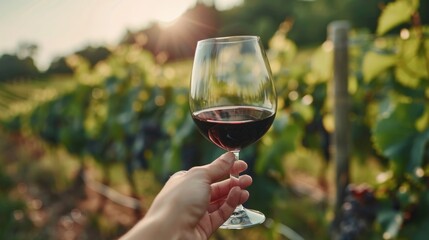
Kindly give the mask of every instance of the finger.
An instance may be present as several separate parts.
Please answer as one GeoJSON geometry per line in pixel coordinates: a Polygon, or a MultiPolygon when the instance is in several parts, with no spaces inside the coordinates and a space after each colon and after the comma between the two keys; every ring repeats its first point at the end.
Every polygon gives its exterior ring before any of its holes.
{"type": "Polygon", "coordinates": [[[227,179],[223,181],[215,183],[211,185],[211,200],[209,201],[216,201],[221,198],[227,196],[232,187],[237,186],[238,186],[242,189],[244,189],[248,187],[252,184],[252,178],[248,175],[243,175],[239,177],[238,181],[231,181],[231,179],[227,179]]]}
{"type": "Polygon", "coordinates": [[[242,172],[246,170],[248,166],[247,163],[241,160],[236,160],[238,161],[235,161],[231,170],[230,169],[230,174],[237,175],[238,175],[242,172]]]}
{"type": "Polygon", "coordinates": [[[220,180],[225,179],[229,174],[235,160],[235,156],[232,152],[228,152],[222,155],[210,164],[203,166],[207,171],[210,183],[216,182],[220,180]]]}
{"type": "Polygon", "coordinates": [[[211,213],[217,210],[225,203],[227,196],[226,196],[222,198],[220,198],[215,201],[210,202],[210,203],[207,208],[207,210],[210,214],[211,213]]]}
{"type": "MultiPolygon", "coordinates": [[[[207,208],[207,210],[210,214],[211,213],[219,209],[225,202],[227,198],[227,196],[225,196],[221,198],[216,200],[216,201],[211,202],[207,208]]],[[[241,190],[242,194],[240,198],[241,199],[239,204],[242,204],[248,200],[250,194],[249,193],[247,190],[241,190]]]]}
{"type": "Polygon", "coordinates": [[[249,198],[249,194],[246,190],[242,190],[238,187],[234,187],[230,192],[228,196],[222,205],[215,211],[214,211],[210,214],[210,218],[212,226],[212,229],[216,229],[220,227],[231,215],[235,209],[238,205],[243,203],[249,198]]]}

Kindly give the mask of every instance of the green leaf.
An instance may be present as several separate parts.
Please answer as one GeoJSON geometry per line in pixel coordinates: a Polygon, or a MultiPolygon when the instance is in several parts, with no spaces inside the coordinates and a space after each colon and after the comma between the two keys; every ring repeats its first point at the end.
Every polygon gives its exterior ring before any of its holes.
{"type": "Polygon", "coordinates": [[[420,78],[419,78],[415,75],[411,73],[404,67],[397,67],[395,70],[395,80],[404,86],[412,88],[416,88],[420,83],[420,78]]]}
{"type": "Polygon", "coordinates": [[[416,122],[416,129],[421,132],[429,128],[429,105],[426,105],[424,113],[416,122]]]}
{"type": "Polygon", "coordinates": [[[400,54],[400,58],[398,61],[397,67],[395,70],[395,75],[398,82],[406,86],[414,88],[418,86],[422,78],[428,78],[428,74],[426,62],[426,57],[424,49],[424,42],[418,38],[414,37],[409,39],[408,39],[401,42],[400,54]]]}
{"type": "Polygon", "coordinates": [[[383,10],[379,18],[377,29],[376,31],[377,35],[382,35],[386,33],[393,28],[403,23],[408,22],[418,6],[415,1],[397,0],[388,4],[383,10]]]}
{"type": "Polygon", "coordinates": [[[426,148],[426,146],[429,142],[429,129],[427,129],[427,130],[420,134],[419,134],[414,138],[413,145],[412,150],[411,148],[410,160],[408,164],[408,169],[409,171],[414,173],[416,169],[421,168],[423,163],[423,159],[426,148]]]}
{"type": "Polygon", "coordinates": [[[365,55],[363,62],[362,70],[363,72],[365,82],[369,82],[382,73],[387,69],[393,66],[397,63],[397,56],[392,54],[381,54],[371,51],[365,55]]]}
{"type": "Polygon", "coordinates": [[[395,239],[398,235],[399,231],[401,228],[403,221],[404,220],[401,212],[393,210],[389,210],[385,209],[385,210],[380,211],[377,217],[377,221],[381,223],[382,226],[384,231],[383,234],[383,238],[386,239],[395,239]]]}
{"type": "Polygon", "coordinates": [[[376,149],[383,155],[393,161],[392,163],[396,166],[396,173],[400,174],[405,170],[412,171],[421,164],[423,155],[421,151],[423,142],[427,141],[427,136],[419,132],[416,128],[416,121],[423,115],[424,109],[424,103],[398,103],[381,114],[381,118],[377,120],[373,130],[373,138],[376,149]],[[418,151],[413,154],[413,150],[418,151]]]}

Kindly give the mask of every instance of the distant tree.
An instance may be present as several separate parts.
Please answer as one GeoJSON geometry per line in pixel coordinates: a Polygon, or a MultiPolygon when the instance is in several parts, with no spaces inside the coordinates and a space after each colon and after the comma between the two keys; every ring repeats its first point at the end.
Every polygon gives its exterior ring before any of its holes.
{"type": "Polygon", "coordinates": [[[345,7],[345,11],[348,14],[344,18],[349,20],[354,28],[362,29],[366,29],[371,32],[375,32],[377,25],[379,15],[381,11],[381,7],[383,4],[381,0],[368,0],[364,1],[356,0],[346,1],[345,7]]]}
{"type": "Polygon", "coordinates": [[[177,60],[192,57],[194,52],[197,41],[203,39],[217,36],[220,25],[220,17],[219,12],[211,2],[211,6],[198,1],[195,6],[189,9],[173,23],[170,25],[165,26],[155,22],[146,28],[135,32],[128,31],[122,39],[121,44],[132,44],[137,45],[153,53],[159,62],[177,60]]]}
{"type": "MultiPolygon", "coordinates": [[[[89,46],[85,48],[74,53],[87,61],[88,61],[90,68],[94,67],[97,63],[106,59],[111,55],[111,51],[106,47],[102,46],[96,47],[89,46]]],[[[49,67],[45,72],[46,74],[50,75],[61,74],[59,75],[68,74],[74,74],[74,69],[67,64],[67,57],[62,56],[54,59],[51,63],[49,67]]]]}
{"type": "Polygon", "coordinates": [[[74,53],[82,57],[88,61],[90,65],[90,67],[94,67],[97,63],[106,59],[111,55],[111,51],[107,48],[103,46],[97,47],[95,47],[89,46],[85,48],[74,53]]]}
{"type": "Polygon", "coordinates": [[[4,81],[20,79],[25,79],[37,77],[40,73],[38,69],[35,65],[33,59],[30,57],[26,57],[22,59],[15,55],[5,54],[0,57],[0,81],[4,81]]]}
{"type": "Polygon", "coordinates": [[[45,72],[45,74],[52,75],[58,75],[56,74],[62,75],[67,74],[65,75],[73,74],[74,72],[72,68],[68,65],[66,61],[66,57],[56,57],[51,63],[49,67],[45,72]]]}
{"type": "Polygon", "coordinates": [[[260,35],[264,45],[267,45],[268,41],[278,28],[281,23],[288,19],[292,18],[294,13],[294,6],[296,1],[272,0],[268,1],[264,0],[244,0],[243,4],[228,10],[226,10],[221,12],[221,27],[219,31],[220,36],[243,34],[256,35],[260,35]]]}
{"type": "Polygon", "coordinates": [[[330,22],[337,20],[345,20],[342,16],[344,7],[343,0],[317,0],[313,1],[297,1],[294,7],[293,20],[294,24],[288,36],[300,46],[318,45],[325,41],[327,36],[327,27],[330,22]]]}

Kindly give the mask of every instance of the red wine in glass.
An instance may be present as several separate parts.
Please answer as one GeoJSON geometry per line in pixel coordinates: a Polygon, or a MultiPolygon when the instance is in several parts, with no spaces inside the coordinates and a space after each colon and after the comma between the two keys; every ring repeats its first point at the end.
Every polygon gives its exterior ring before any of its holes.
{"type": "Polygon", "coordinates": [[[228,151],[238,151],[255,142],[261,138],[269,129],[275,117],[275,113],[269,109],[250,106],[229,106],[227,107],[219,107],[207,109],[193,113],[192,117],[201,134],[209,140],[221,148],[228,151]]]}

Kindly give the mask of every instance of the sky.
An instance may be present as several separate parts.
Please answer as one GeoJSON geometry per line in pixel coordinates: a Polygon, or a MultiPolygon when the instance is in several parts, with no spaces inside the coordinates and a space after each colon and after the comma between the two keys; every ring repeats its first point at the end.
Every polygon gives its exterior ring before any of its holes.
{"type": "MultiPolygon", "coordinates": [[[[0,0],[0,55],[7,54],[15,54],[20,43],[34,43],[39,47],[35,57],[36,65],[42,70],[47,68],[52,60],[57,57],[69,54],[90,45],[96,46],[103,45],[115,45],[125,33],[127,29],[132,30],[140,29],[155,21],[163,23],[171,22],[189,8],[195,5],[198,0],[0,0]]],[[[214,0],[216,6],[220,11],[238,5],[244,0],[214,0]]]]}

